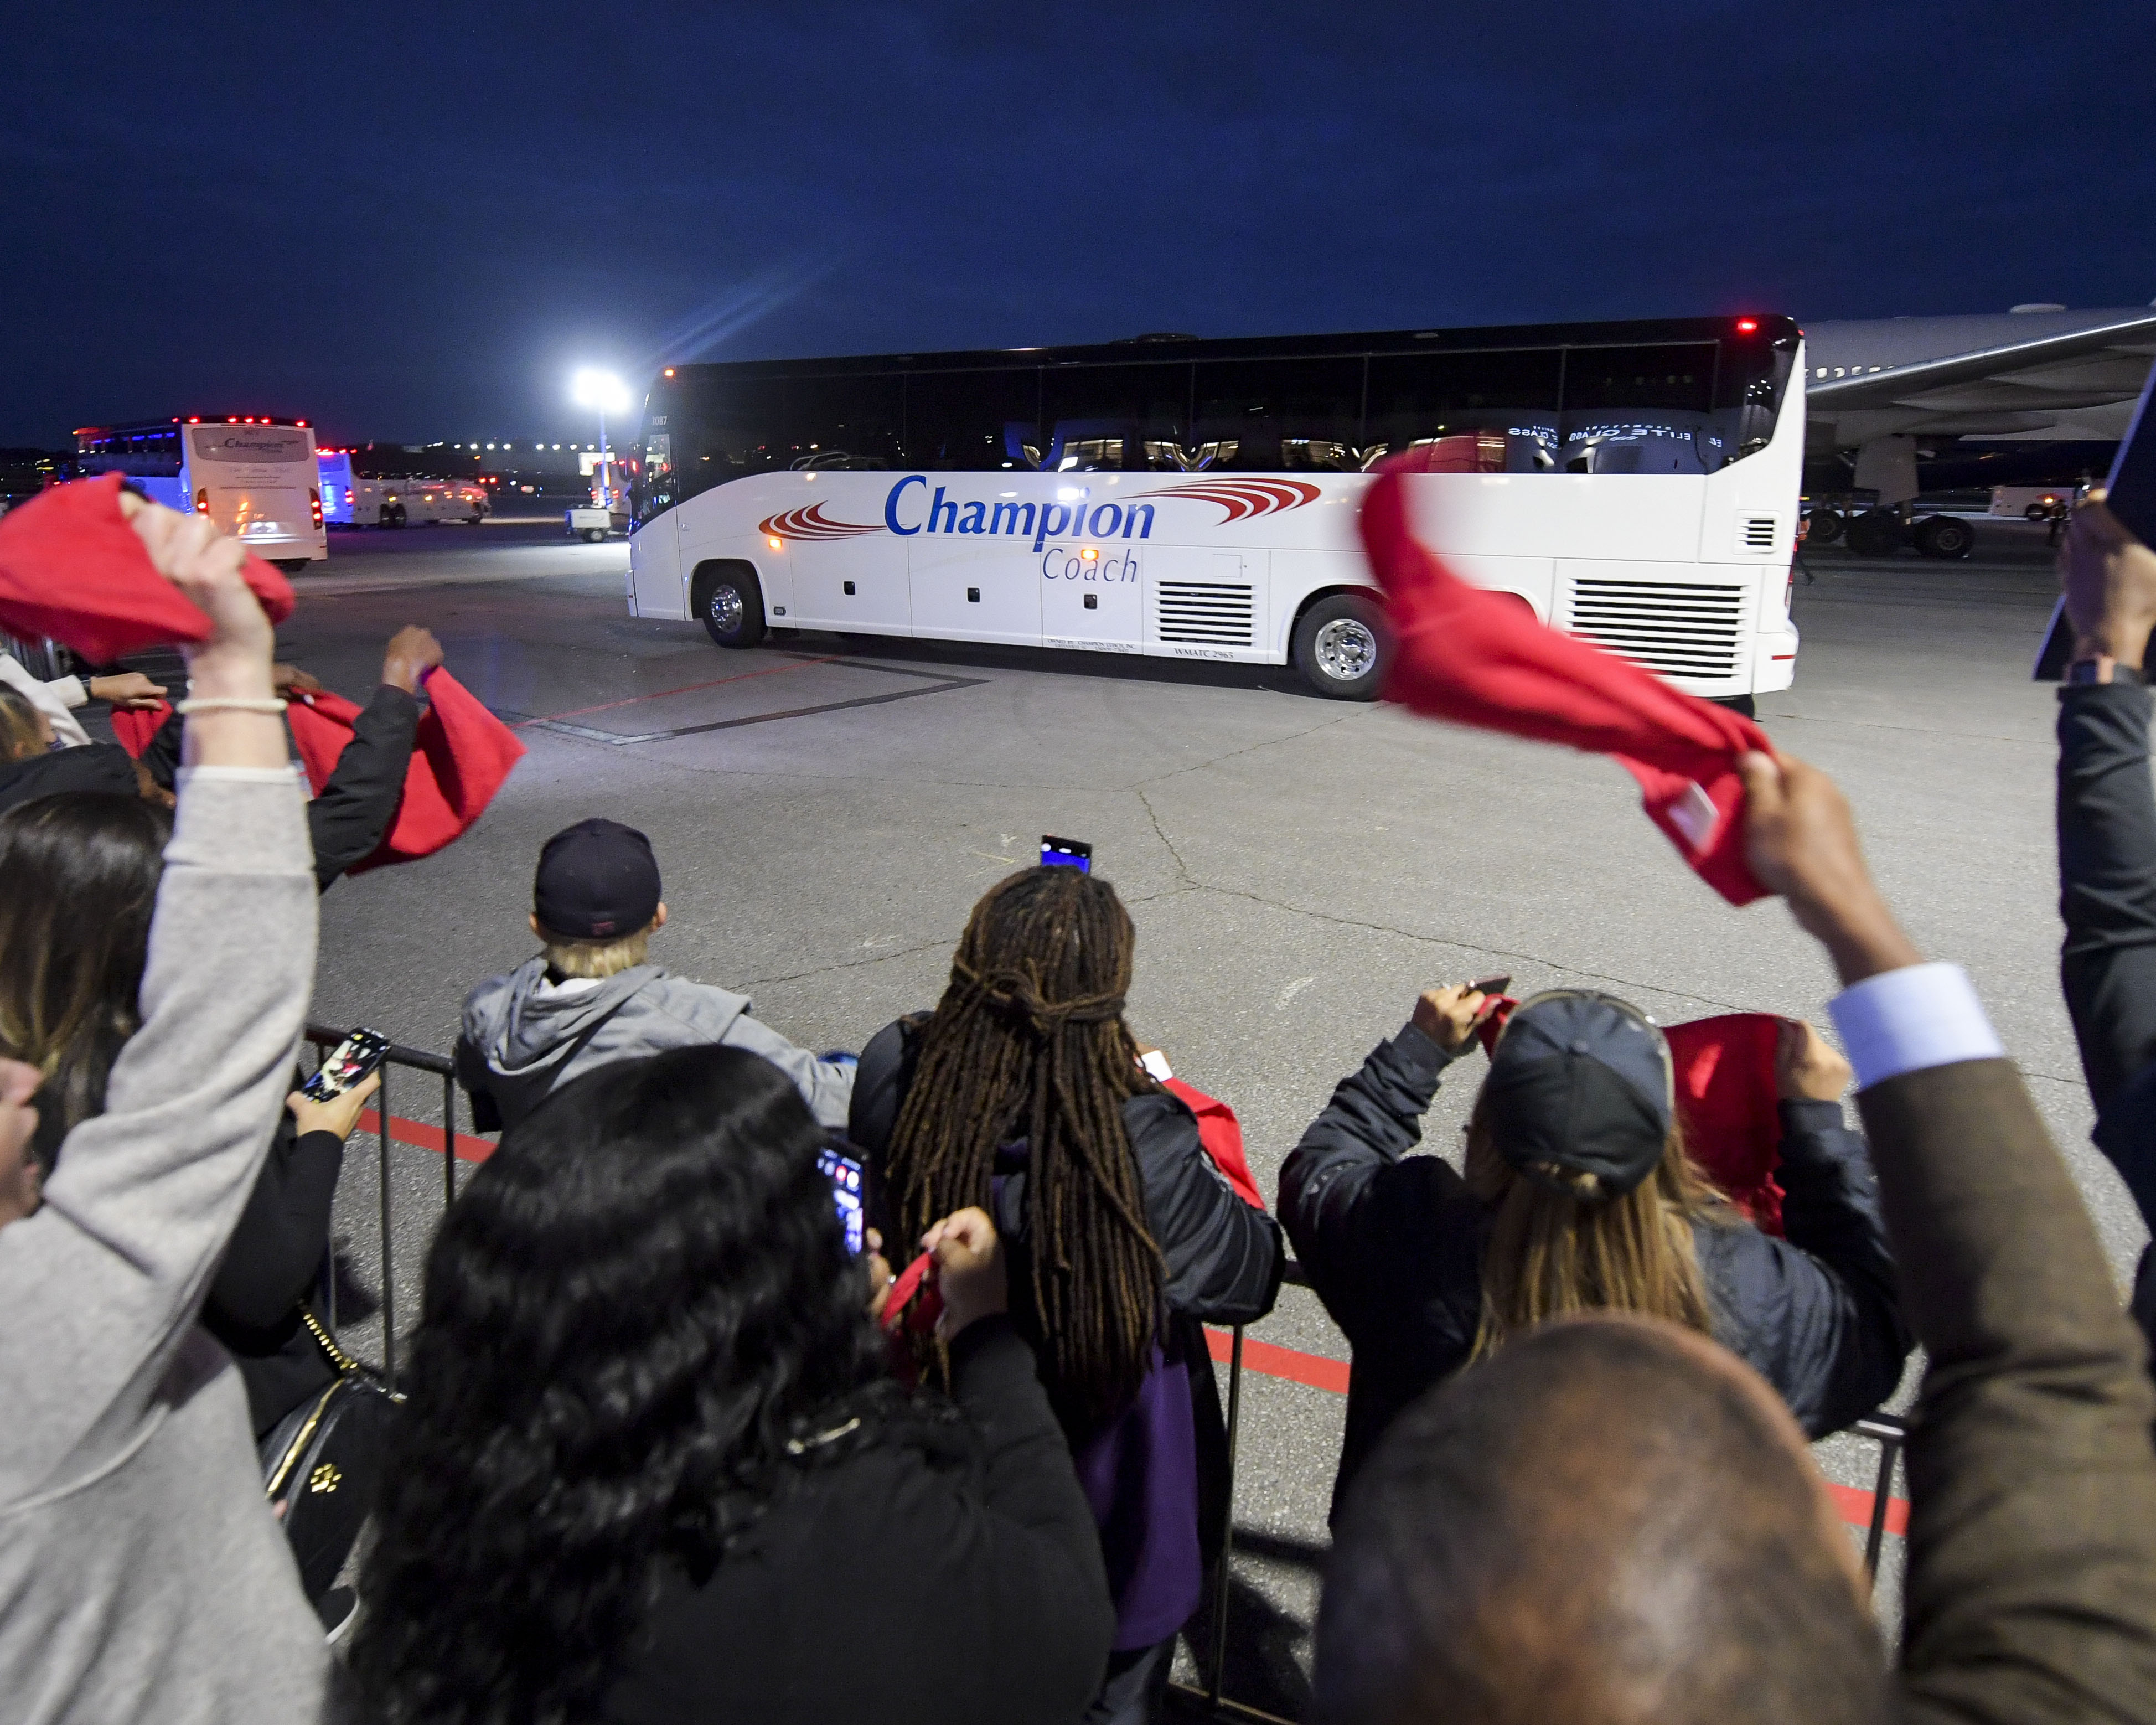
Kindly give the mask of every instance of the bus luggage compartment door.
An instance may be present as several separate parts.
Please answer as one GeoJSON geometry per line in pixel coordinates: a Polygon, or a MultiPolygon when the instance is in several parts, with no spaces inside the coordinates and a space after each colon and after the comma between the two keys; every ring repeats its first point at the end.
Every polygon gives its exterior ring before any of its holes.
{"type": "Polygon", "coordinates": [[[1042,639],[1045,646],[1137,653],[1143,651],[1145,611],[1144,563],[1150,552],[1111,541],[1102,544],[1072,544],[1045,549],[1034,574],[1040,594],[1042,639]]]}

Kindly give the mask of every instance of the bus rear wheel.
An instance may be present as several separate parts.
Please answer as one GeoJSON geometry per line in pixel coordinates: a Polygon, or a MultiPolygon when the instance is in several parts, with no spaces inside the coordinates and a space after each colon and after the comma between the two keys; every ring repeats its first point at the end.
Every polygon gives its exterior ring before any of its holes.
{"type": "Polygon", "coordinates": [[[300,573],[309,567],[310,559],[280,559],[275,561],[275,567],[289,575],[300,573]]]}
{"type": "Polygon", "coordinates": [[[1392,646],[1378,603],[1359,593],[1336,593],[1315,601],[1296,621],[1291,640],[1291,658],[1304,680],[1317,693],[1333,699],[1365,701],[1376,700],[1389,664],[1392,646]]]}
{"type": "Polygon", "coordinates": [[[765,610],[759,583],[752,568],[746,563],[732,562],[716,565],[698,572],[692,588],[696,614],[715,643],[724,649],[753,648],[763,639],[767,630],[765,610]]]}

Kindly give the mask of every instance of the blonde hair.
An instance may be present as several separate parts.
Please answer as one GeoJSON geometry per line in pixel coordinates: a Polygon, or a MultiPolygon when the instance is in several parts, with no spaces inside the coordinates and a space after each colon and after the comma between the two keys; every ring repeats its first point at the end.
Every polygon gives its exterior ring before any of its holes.
{"type": "Polygon", "coordinates": [[[540,933],[548,967],[566,978],[604,979],[647,962],[649,943],[654,925],[650,924],[628,936],[608,941],[577,940],[542,927],[540,933]]]}
{"type": "Polygon", "coordinates": [[[1479,1098],[1469,1126],[1466,1170],[1468,1186],[1494,1213],[1481,1267],[1481,1313],[1472,1358],[1486,1358],[1512,1336],[1553,1317],[1587,1310],[1616,1310],[1663,1318],[1702,1333],[1712,1334],[1711,1306],[1697,1261],[1692,1230],[1695,1220],[1728,1221],[1732,1213],[1686,1154],[1680,1127],[1673,1117],[1660,1163],[1636,1189],[1613,1196],[1596,1175],[1541,1164],[1531,1173],[1514,1169],[1498,1150],[1479,1098]]]}

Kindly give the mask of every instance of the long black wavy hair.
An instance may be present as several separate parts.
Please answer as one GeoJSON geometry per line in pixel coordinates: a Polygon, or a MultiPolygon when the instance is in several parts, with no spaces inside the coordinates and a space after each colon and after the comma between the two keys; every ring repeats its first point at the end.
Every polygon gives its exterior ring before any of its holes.
{"type": "Polygon", "coordinates": [[[39,1119],[31,1154],[49,1172],[73,1127],[104,1111],[108,1077],[119,1053],[140,1025],[138,999],[171,821],[167,814],[136,798],[116,793],[78,792],[52,795],[18,805],[0,818],[0,1055],[37,1065],[44,1076],[37,1097],[39,1119]]]}
{"type": "Polygon", "coordinates": [[[821,1131],[791,1083],[767,1061],[738,1050],[708,1045],[607,1066],[569,1084],[508,1133],[447,1214],[430,1253],[403,1413],[379,1507],[379,1536],[361,1584],[366,1609],[352,1661],[363,1688],[396,1725],[543,1725],[592,1713],[656,1599],[670,1555],[701,1579],[797,1472],[847,1453],[901,1403],[878,1331],[865,1314],[866,1271],[847,1251],[829,1182],[817,1163],[821,1131]]]}

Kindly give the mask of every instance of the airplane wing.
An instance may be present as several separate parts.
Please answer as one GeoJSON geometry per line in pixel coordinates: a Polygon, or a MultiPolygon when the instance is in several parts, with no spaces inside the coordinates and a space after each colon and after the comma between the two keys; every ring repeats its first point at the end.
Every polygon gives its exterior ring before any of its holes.
{"type": "Polygon", "coordinates": [[[2115,400],[2138,393],[2156,351],[2156,310],[2097,327],[2034,338],[1829,380],[1806,382],[1806,404],[1809,413],[1895,408],[1952,409],[1958,406],[1977,407],[1977,402],[1958,403],[1949,393],[1974,385],[2002,385],[2027,391],[2026,405],[2037,408],[2067,397],[2076,403],[2115,400]]]}

